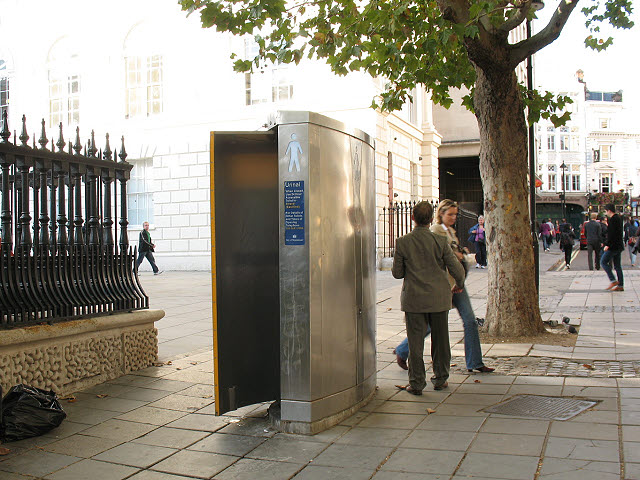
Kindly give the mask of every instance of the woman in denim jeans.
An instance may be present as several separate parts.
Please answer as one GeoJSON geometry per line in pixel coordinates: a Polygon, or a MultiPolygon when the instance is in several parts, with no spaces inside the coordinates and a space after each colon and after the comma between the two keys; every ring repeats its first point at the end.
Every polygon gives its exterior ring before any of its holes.
{"type": "MultiPolygon", "coordinates": [[[[452,299],[453,306],[457,309],[463,323],[466,366],[469,372],[476,371],[487,373],[494,372],[494,368],[485,366],[482,360],[482,354],[476,318],[465,286],[460,293],[454,293],[452,299]]],[[[440,202],[436,213],[435,224],[431,226],[431,231],[437,235],[447,236],[450,245],[459,245],[459,241],[453,228],[457,218],[458,206],[454,201],[447,199],[440,202]]],[[[397,357],[397,362],[403,369],[407,369],[406,363],[409,353],[408,342],[406,338],[393,350],[397,357]]],[[[455,254],[462,260],[462,255],[457,249],[452,247],[455,254]]],[[[431,334],[428,328],[426,335],[431,334]]]]}

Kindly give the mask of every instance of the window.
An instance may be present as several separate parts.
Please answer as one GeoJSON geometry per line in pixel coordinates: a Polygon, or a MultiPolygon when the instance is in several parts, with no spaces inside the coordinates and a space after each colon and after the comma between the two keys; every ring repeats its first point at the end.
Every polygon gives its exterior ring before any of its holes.
{"type": "Polygon", "coordinates": [[[600,145],[600,153],[599,160],[602,161],[607,161],[611,160],[611,145],[600,145]]]}
{"type": "Polygon", "coordinates": [[[548,171],[551,172],[556,172],[556,165],[550,165],[552,164],[548,165],[548,171]]]}
{"type": "Polygon", "coordinates": [[[599,120],[599,124],[601,129],[608,129],[609,127],[609,119],[607,118],[600,118],[599,120]]]}
{"type": "Polygon", "coordinates": [[[556,175],[554,172],[553,174],[549,174],[548,177],[549,191],[556,191],[557,187],[556,180],[556,175]]]}
{"type": "Polygon", "coordinates": [[[566,191],[570,191],[571,189],[571,175],[567,173],[565,173],[564,176],[564,190],[566,191]]]}
{"type": "Polygon", "coordinates": [[[551,151],[555,151],[555,136],[553,135],[551,135],[547,137],[547,150],[551,151]]]}
{"type": "Polygon", "coordinates": [[[555,132],[555,127],[551,126],[548,126],[547,128],[547,132],[555,132]]]}
{"type": "Polygon", "coordinates": [[[410,165],[411,189],[411,200],[419,200],[419,187],[418,168],[418,164],[411,162],[410,165]]]}
{"type": "Polygon", "coordinates": [[[569,127],[565,126],[561,126],[559,129],[560,132],[567,133],[569,132],[569,127]]]}
{"type": "MultiPolygon", "coordinates": [[[[277,64],[279,65],[268,64],[261,60],[257,68],[254,64],[254,72],[249,72],[245,73],[245,101],[246,105],[253,105],[263,103],[282,103],[292,99],[293,95],[293,85],[290,68],[285,64],[277,64]]],[[[245,39],[245,60],[252,60],[258,55],[259,51],[258,45],[252,37],[245,39]]]]}
{"type": "Polygon", "coordinates": [[[572,190],[575,191],[579,191],[581,188],[581,176],[578,174],[573,174],[572,176],[571,174],[572,182],[572,190]]]}
{"type": "Polygon", "coordinates": [[[147,221],[152,224],[154,220],[153,203],[153,194],[151,190],[152,167],[153,163],[152,157],[130,162],[134,165],[132,170],[130,179],[127,183],[127,198],[128,216],[129,224],[136,227],[147,221]]]}
{"type": "Polygon", "coordinates": [[[580,138],[577,136],[571,136],[571,150],[574,151],[580,151],[580,138]]]}
{"type": "Polygon", "coordinates": [[[612,191],[612,174],[610,173],[602,173],[601,172],[599,182],[600,180],[600,191],[604,193],[608,193],[612,191]]]}
{"type": "Polygon", "coordinates": [[[562,135],[560,138],[560,150],[563,151],[568,151],[570,148],[570,137],[567,135],[562,135]]]}
{"type": "Polygon", "coordinates": [[[160,52],[151,50],[154,43],[149,40],[154,37],[155,32],[146,24],[140,24],[129,33],[125,42],[125,118],[144,117],[163,113],[163,57],[160,52]]]}
{"type": "Polygon", "coordinates": [[[0,120],[4,112],[8,110],[9,100],[9,81],[7,69],[7,65],[6,61],[0,58],[0,120]]]}
{"type": "Polygon", "coordinates": [[[54,44],[49,53],[48,60],[49,110],[49,126],[54,127],[60,124],[67,125],[78,125],[80,120],[80,109],[81,79],[79,73],[79,55],[71,41],[66,37],[54,44]]]}

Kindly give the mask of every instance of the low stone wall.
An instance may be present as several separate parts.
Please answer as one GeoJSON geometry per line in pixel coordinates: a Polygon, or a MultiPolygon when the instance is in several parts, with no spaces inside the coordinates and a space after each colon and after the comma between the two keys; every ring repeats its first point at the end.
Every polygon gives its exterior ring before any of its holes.
{"type": "Polygon", "coordinates": [[[12,386],[21,383],[48,390],[64,395],[101,383],[152,365],[157,360],[157,331],[153,324],[164,316],[163,310],[142,310],[129,313],[108,315],[57,323],[53,325],[39,325],[11,330],[0,330],[0,384],[6,393],[12,386]]]}

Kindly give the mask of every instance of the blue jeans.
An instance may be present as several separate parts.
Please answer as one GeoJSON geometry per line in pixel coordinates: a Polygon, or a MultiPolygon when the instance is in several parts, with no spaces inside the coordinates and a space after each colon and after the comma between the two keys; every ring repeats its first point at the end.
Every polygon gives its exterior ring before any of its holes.
{"type": "Polygon", "coordinates": [[[543,245],[543,249],[546,250],[549,248],[549,236],[544,234],[542,236],[541,234],[543,245]]]}
{"type": "MultiPolygon", "coordinates": [[[[452,301],[453,305],[458,311],[463,323],[466,366],[469,371],[484,366],[482,359],[482,354],[477,324],[474,312],[467,292],[465,287],[462,292],[453,294],[452,301]]],[[[396,354],[405,360],[409,357],[409,350],[408,341],[406,337],[395,349],[396,354]]],[[[425,339],[430,333],[430,329],[427,328],[425,339]]]]}
{"type": "Polygon", "coordinates": [[[618,284],[620,286],[624,286],[624,280],[623,273],[621,265],[621,251],[613,251],[609,249],[603,252],[601,258],[601,265],[605,272],[606,272],[609,279],[612,282],[617,281],[612,272],[611,263],[613,259],[613,264],[616,271],[618,284]]]}

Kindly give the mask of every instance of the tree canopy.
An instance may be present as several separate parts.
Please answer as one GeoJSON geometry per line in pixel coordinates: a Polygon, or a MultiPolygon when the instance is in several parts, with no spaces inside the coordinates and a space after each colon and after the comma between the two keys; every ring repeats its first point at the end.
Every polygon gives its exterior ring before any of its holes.
{"type": "MultiPolygon", "coordinates": [[[[386,78],[386,90],[372,104],[384,110],[400,109],[416,85],[423,85],[430,91],[433,101],[446,107],[451,104],[450,89],[466,87],[472,93],[464,98],[468,108],[473,109],[472,98],[476,75],[474,64],[499,62],[513,69],[521,62],[557,38],[580,0],[560,0],[548,24],[532,37],[509,43],[509,33],[535,17],[536,4],[530,0],[513,1],[499,0],[373,0],[367,1],[340,0],[180,0],[183,10],[200,13],[202,25],[239,35],[253,34],[260,50],[256,58],[236,58],[234,68],[238,71],[251,71],[264,59],[276,63],[299,63],[305,56],[325,59],[336,74],[345,75],[351,71],[365,71],[372,76],[386,78]]],[[[601,35],[600,26],[605,21],[617,28],[629,28],[633,26],[631,19],[632,5],[630,0],[592,0],[582,9],[590,34],[585,40],[585,46],[600,51],[612,44],[614,38],[601,35]]],[[[540,117],[549,118],[558,126],[569,118],[561,110],[571,99],[528,90],[522,85],[522,94],[529,113],[529,121],[536,122],[540,117]]]]}

